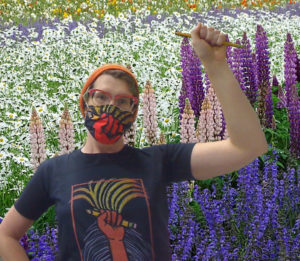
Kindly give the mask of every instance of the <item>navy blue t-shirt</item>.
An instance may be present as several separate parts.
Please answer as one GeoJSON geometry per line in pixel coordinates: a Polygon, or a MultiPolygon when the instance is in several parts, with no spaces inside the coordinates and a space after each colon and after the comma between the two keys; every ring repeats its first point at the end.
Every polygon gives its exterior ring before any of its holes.
{"type": "Polygon", "coordinates": [[[191,154],[195,143],[173,143],[169,144],[155,145],[139,149],[125,144],[121,151],[114,153],[107,153],[87,154],[78,149],[70,153],[48,159],[42,162],[14,205],[20,214],[30,219],[36,220],[51,206],[55,204],[56,214],[58,225],[58,241],[59,253],[55,260],[60,261],[72,261],[83,260],[87,261],[104,260],[159,260],[164,261],[171,260],[171,251],[169,243],[168,221],[169,215],[166,186],[174,182],[189,180],[195,180],[191,172],[191,154]]]}

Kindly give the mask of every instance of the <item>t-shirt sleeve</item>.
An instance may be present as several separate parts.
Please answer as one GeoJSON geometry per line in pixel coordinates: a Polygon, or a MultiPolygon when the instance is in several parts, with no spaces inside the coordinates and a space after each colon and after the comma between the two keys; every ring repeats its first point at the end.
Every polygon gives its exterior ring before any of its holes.
{"type": "Polygon", "coordinates": [[[31,179],[27,184],[19,197],[14,204],[15,207],[18,212],[25,217],[34,220],[38,219],[50,206],[54,204],[54,202],[49,196],[49,184],[48,180],[49,172],[50,168],[49,167],[50,160],[49,159],[42,162],[38,167],[31,179]]]}
{"type": "Polygon", "coordinates": [[[161,151],[162,155],[162,160],[163,168],[165,171],[164,175],[166,183],[168,184],[172,182],[178,182],[190,180],[197,180],[193,176],[191,170],[191,156],[193,148],[196,143],[171,143],[167,144],[162,144],[158,146],[161,151]]]}

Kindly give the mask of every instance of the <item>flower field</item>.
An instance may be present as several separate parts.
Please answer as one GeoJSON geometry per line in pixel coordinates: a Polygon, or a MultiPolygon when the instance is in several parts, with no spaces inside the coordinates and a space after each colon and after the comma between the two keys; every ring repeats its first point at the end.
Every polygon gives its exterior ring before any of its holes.
{"type": "MultiPolygon", "coordinates": [[[[169,228],[172,260],[300,260],[300,116],[300,4],[295,1],[257,0],[248,1],[210,0],[155,1],[147,0],[109,0],[105,1],[59,0],[36,1],[30,0],[9,0],[0,2],[0,174],[0,222],[34,174],[37,166],[44,160],[82,147],[87,134],[79,107],[79,95],[84,83],[92,71],[105,63],[118,63],[129,66],[137,78],[140,90],[140,107],[135,125],[125,136],[127,143],[138,148],[165,143],[211,142],[228,138],[225,120],[221,106],[211,86],[203,65],[194,55],[190,39],[176,36],[176,31],[189,33],[199,22],[215,28],[228,35],[229,41],[247,46],[244,50],[227,47],[227,61],[242,89],[258,115],[269,146],[269,151],[240,170],[207,180],[174,183],[167,188],[169,208],[169,228]]],[[[58,236],[54,205],[37,220],[20,241],[30,260],[53,260],[58,250],[57,245],[58,236]]]]}

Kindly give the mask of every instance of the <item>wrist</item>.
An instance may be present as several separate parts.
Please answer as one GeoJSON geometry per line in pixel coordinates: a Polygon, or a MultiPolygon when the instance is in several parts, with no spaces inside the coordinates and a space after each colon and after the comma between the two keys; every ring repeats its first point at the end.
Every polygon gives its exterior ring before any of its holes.
{"type": "Polygon", "coordinates": [[[226,60],[222,61],[214,61],[206,63],[203,63],[203,65],[207,73],[218,73],[218,71],[223,70],[225,69],[223,68],[229,68],[229,66],[226,60]]]}

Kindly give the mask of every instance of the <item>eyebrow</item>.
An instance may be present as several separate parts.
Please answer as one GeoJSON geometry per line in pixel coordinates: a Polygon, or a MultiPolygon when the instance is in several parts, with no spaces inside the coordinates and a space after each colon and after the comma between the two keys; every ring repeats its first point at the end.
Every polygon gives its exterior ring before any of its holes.
{"type": "MultiPolygon", "coordinates": [[[[132,94],[121,93],[119,94],[116,95],[125,95],[134,96],[132,94]]],[[[99,90],[101,89],[93,88],[91,89],[95,89],[99,90]]],[[[100,91],[108,92],[108,91],[102,90],[100,91]]],[[[110,93],[111,92],[109,92],[109,93],[110,93]]]]}

